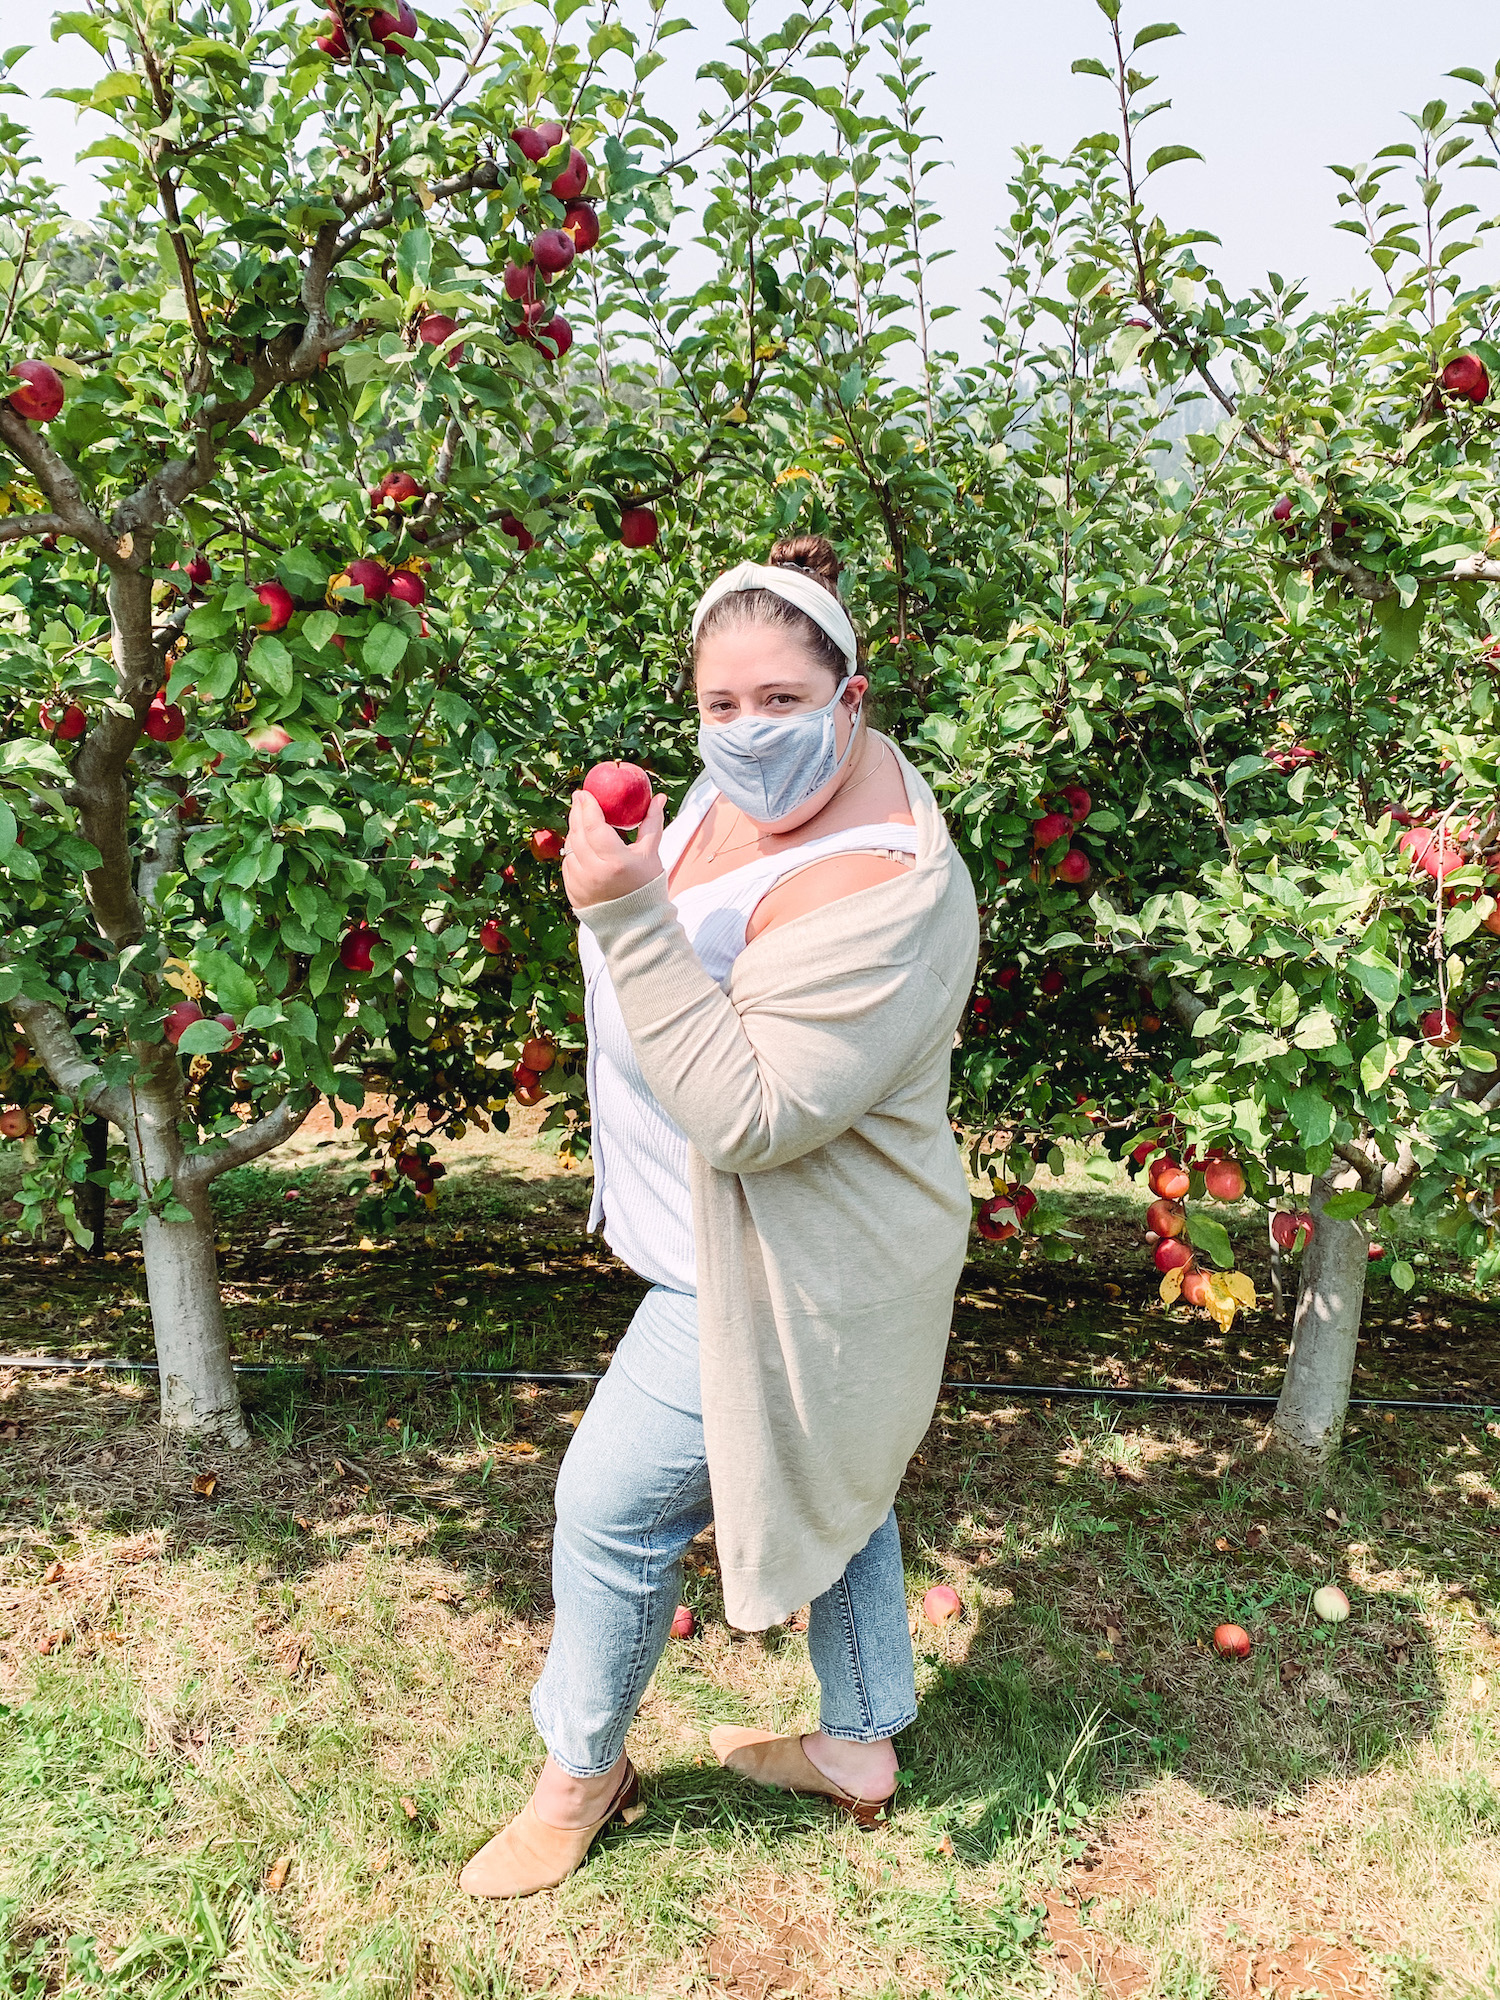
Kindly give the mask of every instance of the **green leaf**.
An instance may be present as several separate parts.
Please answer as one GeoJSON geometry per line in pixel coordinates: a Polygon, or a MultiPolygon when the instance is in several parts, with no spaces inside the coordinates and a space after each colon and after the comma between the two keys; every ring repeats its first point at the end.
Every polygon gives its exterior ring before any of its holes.
{"type": "Polygon", "coordinates": [[[424,225],[406,230],[401,237],[397,252],[397,270],[403,292],[409,295],[414,291],[427,289],[430,279],[432,251],[431,234],[424,225]]]}
{"type": "Polygon", "coordinates": [[[1390,1273],[1391,1280],[1397,1289],[1404,1293],[1412,1291],[1416,1280],[1416,1274],[1410,1263],[1404,1260],[1398,1260],[1391,1266],[1390,1273]]]}
{"type": "Polygon", "coordinates": [[[1325,1008],[1318,1007],[1305,1014],[1292,1039],[1295,1047],[1309,1051],[1335,1046],[1342,1040],[1342,1034],[1339,1025],[1325,1008]]]}
{"type": "Polygon", "coordinates": [[[1349,968],[1367,995],[1382,1013],[1388,1012],[1400,994],[1400,976],[1398,968],[1381,954],[1371,951],[1352,956],[1348,962],[1349,968]]]}
{"type": "Polygon", "coordinates": [[[192,963],[197,974],[217,997],[223,1009],[242,1022],[256,1005],[257,989],[254,979],[228,954],[217,949],[200,949],[194,953],[192,963]]]}
{"type": "Polygon", "coordinates": [[[1147,175],[1151,174],[1168,165],[1183,160],[1201,160],[1203,156],[1193,148],[1181,145],[1170,145],[1158,149],[1149,156],[1147,163],[1147,175]]]}
{"type": "Polygon", "coordinates": [[[1334,1107],[1321,1091],[1311,1087],[1302,1087],[1291,1093],[1288,1099],[1287,1108],[1303,1145],[1308,1148],[1321,1145],[1331,1138],[1334,1124],[1334,1107]]]}
{"type": "Polygon", "coordinates": [[[284,696],[290,693],[295,673],[294,662],[288,648],[275,636],[263,636],[255,641],[250,650],[247,663],[250,675],[257,683],[275,694],[284,696]]]}
{"type": "Polygon", "coordinates": [[[186,1055],[211,1054],[219,1052],[226,1047],[230,1038],[228,1030],[215,1019],[202,1019],[191,1023],[182,1034],[177,1045],[180,1053],[186,1055]]]}
{"type": "Polygon", "coordinates": [[[1150,25],[1139,31],[1132,44],[1132,55],[1150,44],[1163,39],[1179,36],[1183,31],[1175,24],[1163,22],[1150,25]]]}
{"type": "Polygon", "coordinates": [[[335,633],[339,622],[338,614],[328,609],[322,609],[309,614],[304,621],[302,628],[302,637],[315,652],[324,650],[335,633]]]}
{"type": "Polygon", "coordinates": [[[1233,1269],[1235,1260],[1229,1236],[1225,1227],[1198,1209],[1189,1210],[1186,1222],[1186,1235],[1195,1248],[1204,1251],[1223,1269],[1233,1269]]]}
{"type": "Polygon", "coordinates": [[[394,671],[408,649],[408,635],[397,623],[390,622],[380,624],[363,640],[363,657],[368,668],[374,673],[387,675],[394,671]]]}
{"type": "Polygon", "coordinates": [[[11,807],[3,801],[0,801],[0,861],[7,857],[15,845],[17,837],[17,822],[11,807]]]}
{"type": "Polygon", "coordinates": [[[1225,774],[1225,787],[1228,789],[1272,767],[1264,757],[1253,753],[1238,757],[1230,764],[1225,774]]]}
{"type": "Polygon", "coordinates": [[[1333,1219],[1352,1219],[1373,1204],[1377,1197],[1362,1190],[1348,1190],[1337,1193],[1326,1200],[1323,1205],[1323,1213],[1333,1219]]]}
{"type": "Polygon", "coordinates": [[[1071,65],[1071,73],[1095,75],[1109,81],[1113,81],[1113,72],[1101,61],[1093,56],[1075,59],[1071,65]]]}

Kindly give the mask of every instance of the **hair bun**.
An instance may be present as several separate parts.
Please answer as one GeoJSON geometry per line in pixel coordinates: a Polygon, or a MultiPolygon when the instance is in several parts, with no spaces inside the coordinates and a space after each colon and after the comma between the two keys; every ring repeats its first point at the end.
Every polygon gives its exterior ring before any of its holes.
{"type": "Polygon", "coordinates": [[[837,597],[841,566],[832,544],[825,536],[805,535],[777,541],[767,557],[767,566],[796,568],[811,576],[837,597]]]}

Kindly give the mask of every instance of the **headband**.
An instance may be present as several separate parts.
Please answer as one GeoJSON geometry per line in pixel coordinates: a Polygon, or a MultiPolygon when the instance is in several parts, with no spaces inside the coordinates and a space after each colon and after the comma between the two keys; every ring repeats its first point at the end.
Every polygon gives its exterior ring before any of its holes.
{"type": "Polygon", "coordinates": [[[788,566],[773,566],[744,561],[722,574],[702,595],[691,620],[691,634],[695,642],[706,613],[728,595],[757,589],[770,591],[810,617],[844,654],[851,674],[858,668],[858,646],[854,629],[843,606],[836,596],[807,572],[788,566]]]}

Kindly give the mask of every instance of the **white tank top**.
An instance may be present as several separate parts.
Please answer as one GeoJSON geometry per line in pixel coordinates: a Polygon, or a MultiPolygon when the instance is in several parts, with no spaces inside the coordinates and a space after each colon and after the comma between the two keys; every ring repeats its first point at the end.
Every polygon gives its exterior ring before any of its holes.
{"type": "MultiPolygon", "coordinates": [[[[600,1229],[612,1252],[648,1282],[691,1293],[698,1289],[686,1138],[655,1099],[638,1064],[603,955],[587,926],[580,926],[579,943],[585,982],[585,1017],[588,1046],[587,1081],[591,1108],[595,1178],[589,1229],[600,1229]]],[[[884,822],[847,829],[770,856],[675,893],[672,901],[676,916],[706,973],[723,987],[746,941],[746,926],[756,907],[778,880],[816,860],[849,851],[916,854],[916,827],[884,822]]],[[[705,774],[694,784],[661,841],[661,859],[668,876],[719,794],[705,774]]]]}

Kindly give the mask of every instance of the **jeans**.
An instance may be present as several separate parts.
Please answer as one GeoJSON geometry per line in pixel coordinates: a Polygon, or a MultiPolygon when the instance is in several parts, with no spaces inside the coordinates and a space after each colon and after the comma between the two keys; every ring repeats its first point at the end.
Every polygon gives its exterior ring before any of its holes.
{"type": "MultiPolygon", "coordinates": [[[[713,1519],[702,1427],[696,1295],[656,1287],[643,1300],[565,1455],[558,1478],[553,1556],[554,1630],[544,1670],[531,1695],[532,1716],[555,1764],[574,1778],[601,1775],[613,1767],[668,1636],[680,1589],[682,1551],[713,1519]]],[[[812,1603],[808,1631],[809,1652],[821,1689],[821,1727],[828,1736],[866,1743],[887,1739],[910,1725],[916,1714],[914,1668],[898,1531],[893,1510],[836,1582],[812,1603]]]]}

